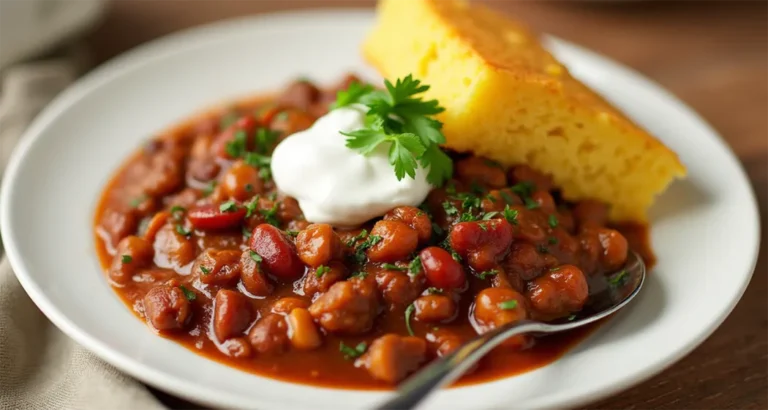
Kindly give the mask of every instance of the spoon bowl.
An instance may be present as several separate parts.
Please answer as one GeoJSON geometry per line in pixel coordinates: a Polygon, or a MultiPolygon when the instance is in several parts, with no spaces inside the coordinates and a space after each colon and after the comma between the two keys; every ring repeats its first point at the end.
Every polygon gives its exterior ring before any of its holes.
{"type": "Polygon", "coordinates": [[[624,268],[611,275],[607,275],[607,286],[591,294],[588,302],[581,311],[570,317],[546,323],[532,320],[518,321],[492,330],[481,335],[466,343],[451,353],[436,360],[401,384],[395,397],[378,406],[377,410],[403,410],[412,408],[441,387],[457,379],[486,354],[504,341],[514,336],[527,333],[539,335],[554,333],[574,329],[600,320],[614,313],[629,303],[639,292],[644,282],[646,274],[646,265],[637,253],[630,251],[624,268]]]}

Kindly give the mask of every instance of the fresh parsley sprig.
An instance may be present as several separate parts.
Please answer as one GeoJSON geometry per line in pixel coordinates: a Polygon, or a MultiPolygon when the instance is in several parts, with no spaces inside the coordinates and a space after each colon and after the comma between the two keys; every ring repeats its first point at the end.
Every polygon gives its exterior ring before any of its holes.
{"type": "Polygon", "coordinates": [[[358,151],[364,155],[368,155],[384,142],[390,142],[388,157],[397,177],[399,181],[407,175],[414,179],[417,166],[430,169],[426,179],[432,186],[440,186],[452,176],[453,166],[451,159],[438,146],[446,141],[442,131],[442,123],[431,117],[445,111],[436,100],[424,100],[417,96],[430,88],[409,75],[392,83],[387,79],[384,83],[387,90],[377,90],[370,86],[353,83],[345,90],[339,91],[333,108],[339,108],[354,104],[363,104],[368,110],[364,128],[343,134],[347,136],[347,147],[358,151]]]}

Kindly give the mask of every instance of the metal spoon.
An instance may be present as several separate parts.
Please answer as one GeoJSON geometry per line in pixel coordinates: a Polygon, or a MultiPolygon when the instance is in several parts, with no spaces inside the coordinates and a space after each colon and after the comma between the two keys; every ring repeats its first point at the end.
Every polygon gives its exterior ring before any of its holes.
{"type": "Polygon", "coordinates": [[[529,320],[516,322],[487,332],[468,342],[453,352],[433,362],[400,385],[396,396],[379,406],[377,410],[402,410],[411,409],[441,387],[457,379],[483,356],[508,338],[525,333],[546,334],[574,329],[594,322],[606,317],[622,308],[639,293],[644,281],[646,273],[645,265],[640,256],[631,251],[624,269],[608,276],[608,286],[602,289],[591,289],[590,302],[574,317],[564,320],[548,323],[529,320]]]}

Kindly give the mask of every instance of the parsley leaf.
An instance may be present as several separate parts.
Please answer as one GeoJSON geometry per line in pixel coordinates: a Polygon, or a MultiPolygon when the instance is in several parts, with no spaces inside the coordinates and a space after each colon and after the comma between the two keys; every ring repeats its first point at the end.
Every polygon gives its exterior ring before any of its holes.
{"type": "Polygon", "coordinates": [[[211,270],[211,269],[206,267],[202,265],[201,264],[199,268],[203,275],[205,275],[210,274],[211,270]]]}
{"type": "Polygon", "coordinates": [[[379,243],[383,238],[377,235],[369,235],[365,241],[358,246],[356,250],[355,257],[356,261],[361,264],[364,263],[367,257],[366,250],[375,245],[379,243]]]}
{"type": "Polygon", "coordinates": [[[125,254],[121,256],[121,262],[124,264],[131,263],[133,259],[131,255],[125,254]]]}
{"type": "Polygon", "coordinates": [[[228,213],[229,212],[235,212],[237,209],[237,205],[235,201],[231,200],[221,204],[219,207],[220,212],[228,213]]]}
{"type": "Polygon", "coordinates": [[[388,263],[383,263],[381,266],[382,268],[390,270],[402,271],[406,271],[409,269],[407,268],[401,267],[394,264],[388,263]]]}
{"type": "Polygon", "coordinates": [[[493,276],[498,274],[499,273],[497,269],[492,269],[490,270],[484,271],[478,274],[477,273],[477,277],[484,280],[490,276],[493,276]]]}
{"type": "Polygon", "coordinates": [[[279,203],[275,202],[272,208],[268,210],[262,209],[258,211],[265,217],[265,222],[269,224],[274,226],[279,227],[280,222],[277,217],[279,205],[279,203]]]}
{"type": "Polygon", "coordinates": [[[320,278],[322,276],[326,273],[330,272],[330,267],[323,265],[321,265],[317,267],[315,273],[316,277],[320,278]]]}
{"type": "Polygon", "coordinates": [[[188,237],[191,235],[191,231],[187,228],[180,224],[176,224],[178,225],[175,225],[175,231],[179,234],[183,236],[188,237]]]}
{"type": "Polygon", "coordinates": [[[368,230],[364,229],[354,237],[349,239],[346,243],[346,245],[350,247],[354,246],[357,241],[364,239],[368,236],[368,230]]]}
{"type": "Polygon", "coordinates": [[[550,214],[548,218],[548,222],[550,227],[554,229],[555,228],[557,227],[559,222],[557,217],[553,214],[550,214]]]}
{"type": "Polygon", "coordinates": [[[135,198],[130,201],[130,204],[131,208],[137,208],[144,202],[150,198],[146,195],[139,195],[141,196],[135,198]]]}
{"type": "Polygon", "coordinates": [[[185,298],[189,301],[193,301],[195,300],[197,296],[195,292],[188,289],[183,285],[179,285],[179,287],[183,293],[185,298]]]}
{"type": "Polygon", "coordinates": [[[351,347],[340,341],[339,350],[343,354],[345,360],[350,360],[356,358],[360,356],[365,352],[367,348],[367,344],[363,341],[354,347],[351,347]]]}
{"type": "Polygon", "coordinates": [[[405,313],[405,320],[406,328],[408,332],[411,336],[415,335],[411,327],[410,320],[413,313],[415,309],[415,305],[412,303],[406,308],[405,313]]]}
{"type": "Polygon", "coordinates": [[[503,211],[503,215],[506,220],[513,225],[518,225],[519,223],[517,219],[518,215],[518,210],[510,209],[509,205],[506,205],[504,210],[503,211]]]}
{"type": "Polygon", "coordinates": [[[257,263],[261,263],[263,260],[261,256],[259,254],[252,250],[251,249],[249,254],[251,259],[257,263]]]}
{"type": "Polygon", "coordinates": [[[624,285],[627,279],[628,272],[626,270],[622,270],[612,275],[607,278],[609,284],[613,287],[620,287],[624,285]]]}
{"type": "Polygon", "coordinates": [[[445,143],[445,138],[441,131],[442,123],[430,117],[445,111],[436,100],[425,100],[416,96],[428,90],[428,86],[409,75],[393,83],[385,79],[386,91],[376,90],[372,87],[352,82],[347,89],[337,93],[337,100],[331,108],[337,108],[359,103],[367,107],[366,127],[342,135],[347,136],[347,147],[358,151],[364,155],[371,153],[382,143],[389,142],[388,158],[395,171],[396,176],[400,181],[407,175],[414,179],[418,166],[429,170],[427,177],[428,182],[434,186],[440,186],[452,176],[453,166],[451,158],[440,149],[439,144],[445,143]]]}
{"type": "Polygon", "coordinates": [[[517,300],[513,299],[512,300],[508,300],[503,302],[499,302],[497,306],[501,309],[506,310],[510,310],[516,308],[518,304],[517,300]]]}
{"type": "Polygon", "coordinates": [[[407,271],[409,276],[415,276],[419,275],[422,271],[422,267],[421,260],[419,256],[417,256],[409,263],[407,271]]]}

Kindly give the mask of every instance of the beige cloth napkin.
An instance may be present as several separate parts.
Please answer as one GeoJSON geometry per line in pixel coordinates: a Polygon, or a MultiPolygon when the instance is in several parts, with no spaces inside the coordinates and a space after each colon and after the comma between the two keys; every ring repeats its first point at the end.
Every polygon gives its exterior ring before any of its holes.
{"type": "MultiPolygon", "coordinates": [[[[53,326],[31,301],[14,275],[6,258],[0,260],[0,410],[79,409],[160,409],[164,408],[142,384],[118,371],[78,345],[53,326]]],[[[76,66],[70,59],[20,65],[9,69],[4,76],[0,93],[0,171],[5,166],[13,146],[34,116],[75,77],[76,66]]]]}

